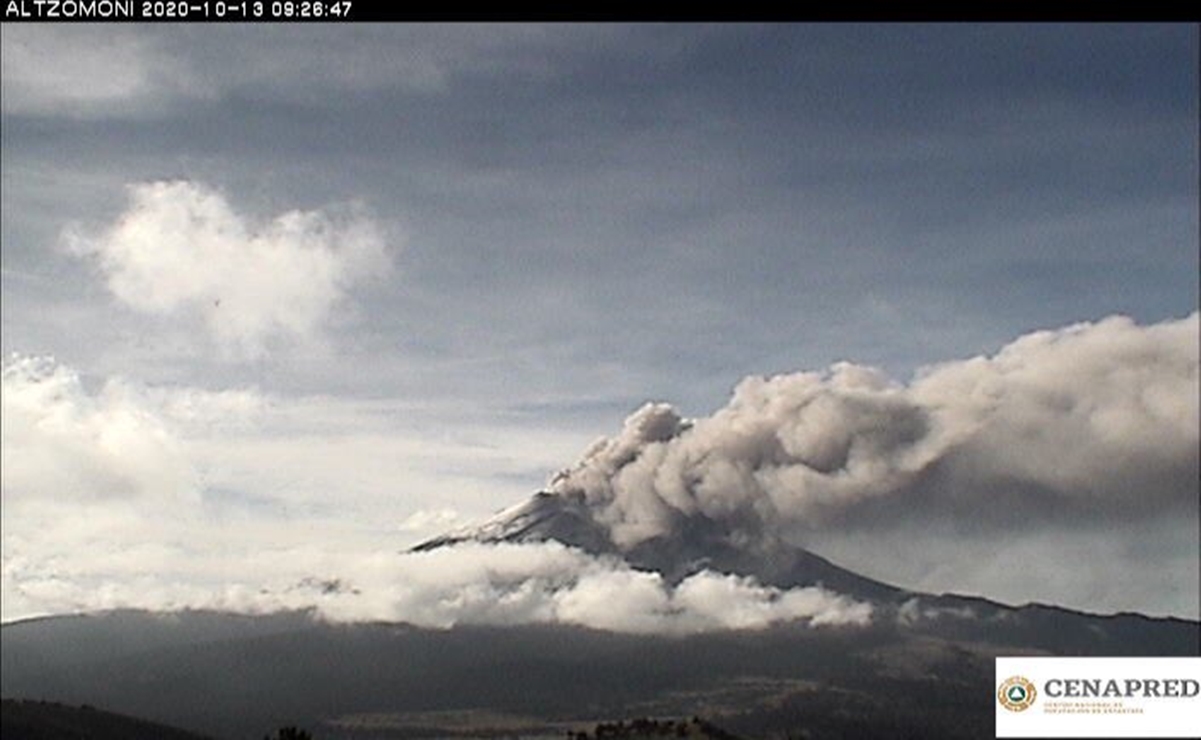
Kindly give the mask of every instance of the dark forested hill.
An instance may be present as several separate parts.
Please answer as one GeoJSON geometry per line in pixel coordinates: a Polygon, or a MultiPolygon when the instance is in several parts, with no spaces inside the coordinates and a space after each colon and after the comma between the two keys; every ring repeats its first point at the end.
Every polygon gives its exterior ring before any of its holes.
{"type": "Polygon", "coordinates": [[[76,707],[52,702],[11,700],[5,699],[0,706],[0,735],[6,740],[209,740],[204,736],[167,726],[104,711],[88,706],[76,707]]]}
{"type": "Polygon", "coordinates": [[[297,614],[256,617],[204,613],[154,614],[125,611],[3,625],[0,693],[7,697],[87,704],[232,740],[256,740],[290,723],[310,728],[319,740],[472,737],[564,738],[567,732],[622,718],[701,716],[742,737],[786,736],[834,739],[860,737],[976,738],[993,732],[993,658],[997,655],[1197,655],[1198,623],[1133,615],[1100,616],[1035,606],[1007,610],[1004,620],[991,617],[997,605],[981,605],[985,619],[962,611],[939,613],[934,600],[927,616],[917,621],[881,620],[868,627],[815,628],[785,623],[768,629],[679,636],[626,635],[566,626],[459,627],[448,630],[421,629],[401,624],[331,624],[297,614]],[[148,634],[144,645],[129,636],[148,634]]]}

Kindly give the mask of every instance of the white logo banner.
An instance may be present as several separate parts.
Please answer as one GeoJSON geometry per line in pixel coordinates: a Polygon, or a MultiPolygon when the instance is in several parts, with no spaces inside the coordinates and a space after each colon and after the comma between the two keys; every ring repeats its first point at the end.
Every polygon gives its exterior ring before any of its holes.
{"type": "Polygon", "coordinates": [[[1047,737],[1086,738],[1201,738],[1201,658],[1107,658],[996,657],[994,698],[997,738],[1047,737]]]}

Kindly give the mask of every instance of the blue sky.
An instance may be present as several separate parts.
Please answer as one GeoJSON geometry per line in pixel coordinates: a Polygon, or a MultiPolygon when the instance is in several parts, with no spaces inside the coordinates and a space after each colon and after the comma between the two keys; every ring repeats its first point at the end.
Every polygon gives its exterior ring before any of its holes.
{"type": "Polygon", "coordinates": [[[926,364],[992,352],[1028,331],[1125,314],[1144,324],[1189,316],[1198,306],[1198,39],[1195,26],[621,25],[589,26],[3,26],[2,348],[5,356],[52,357],[77,377],[78,402],[98,413],[121,398],[154,417],[188,392],[196,407],[176,433],[199,496],[211,502],[244,502],[244,516],[310,517],[390,542],[407,516],[430,527],[486,513],[531,490],[648,398],[673,402],[687,415],[708,414],[747,375],[822,368],[842,359],[875,366],[901,381],[926,364]],[[193,264],[140,264],[161,287],[200,285],[186,300],[113,284],[132,269],[115,230],[124,222],[151,229],[169,208],[220,202],[224,227],[262,236],[261,261],[222,262],[213,254],[193,264]],[[322,279],[287,261],[301,243],[329,247],[322,279]],[[235,434],[195,409],[206,404],[248,415],[235,434]],[[280,473],[340,444],[350,451],[318,471],[280,473]],[[156,181],[180,185],[137,211],[137,188],[156,181]],[[289,237],[275,219],[292,211],[313,217],[289,237]],[[358,227],[370,231],[359,252],[343,250],[343,236],[358,227]],[[238,307],[240,327],[223,328],[220,305],[238,307]]]}

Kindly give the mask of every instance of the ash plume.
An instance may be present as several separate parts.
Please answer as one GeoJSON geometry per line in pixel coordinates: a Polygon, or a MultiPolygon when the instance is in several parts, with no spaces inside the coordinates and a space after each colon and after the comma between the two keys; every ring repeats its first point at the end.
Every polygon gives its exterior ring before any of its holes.
{"type": "Polygon", "coordinates": [[[1162,517],[1196,517],[1198,466],[1198,314],[1182,319],[1144,327],[1123,316],[1025,335],[994,354],[925,368],[907,385],[869,367],[840,362],[826,371],[744,378],[725,407],[705,418],[685,419],[670,405],[650,402],[628,417],[619,435],[596,442],[576,465],[556,475],[549,491],[583,504],[620,551],[667,536],[696,519],[717,523],[729,541],[754,546],[783,539],[805,543],[827,541],[842,533],[869,530],[901,531],[916,524],[995,535],[1021,527],[1101,528],[1162,517]]]}

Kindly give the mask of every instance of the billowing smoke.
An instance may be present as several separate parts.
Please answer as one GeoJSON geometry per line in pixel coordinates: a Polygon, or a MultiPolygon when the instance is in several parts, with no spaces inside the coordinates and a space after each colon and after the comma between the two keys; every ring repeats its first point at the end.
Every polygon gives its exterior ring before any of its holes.
{"type": "MultiPolygon", "coordinates": [[[[927,557],[939,551],[940,538],[1012,540],[1053,528],[1057,536],[1087,530],[1112,539],[1149,521],[1179,521],[1177,528],[1195,539],[1198,496],[1198,314],[1145,328],[1123,317],[1028,334],[991,355],[925,368],[908,385],[894,382],[875,369],[840,362],[825,373],[810,372],[743,379],[726,406],[707,418],[686,420],[667,404],[647,404],[628,418],[619,436],[597,442],[576,466],[557,475],[550,486],[554,493],[583,500],[621,551],[650,539],[672,535],[683,523],[700,517],[715,523],[736,543],[781,539],[822,546],[843,562],[856,560],[846,542],[861,546],[869,537],[848,537],[857,533],[879,534],[871,556],[849,564],[870,570],[901,550],[907,558],[926,537],[927,557]]],[[[909,572],[907,579],[921,583],[922,573],[909,572]]],[[[905,572],[874,570],[905,579],[905,572]]]]}

